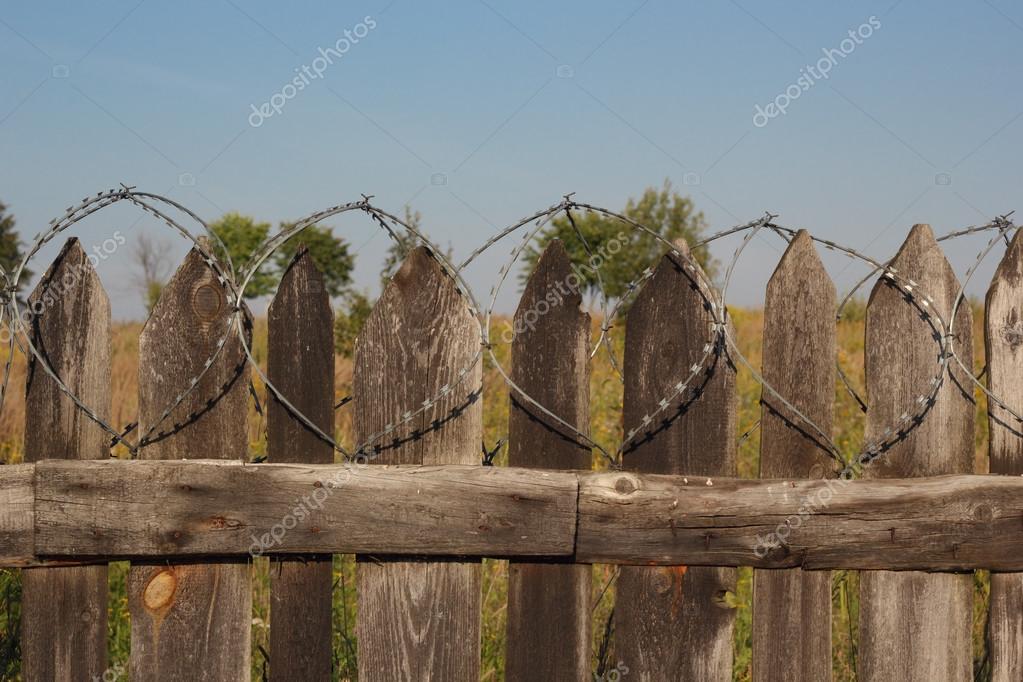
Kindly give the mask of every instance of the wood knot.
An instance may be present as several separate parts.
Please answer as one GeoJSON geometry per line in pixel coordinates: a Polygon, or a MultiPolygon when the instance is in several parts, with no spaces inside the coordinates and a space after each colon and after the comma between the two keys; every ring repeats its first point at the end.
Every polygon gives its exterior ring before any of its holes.
{"type": "Polygon", "coordinates": [[[194,290],[192,298],[192,305],[195,313],[202,321],[209,322],[215,320],[219,314],[223,305],[224,299],[222,293],[218,287],[213,284],[207,283],[199,286],[194,290]]]}
{"type": "Polygon", "coordinates": [[[636,486],[632,479],[628,477],[620,477],[615,483],[614,487],[617,492],[624,495],[630,494],[636,490],[636,486]]]}
{"type": "Polygon", "coordinates": [[[209,528],[215,530],[227,528],[237,528],[240,526],[240,522],[235,519],[226,518],[222,516],[215,516],[210,518],[209,524],[209,528]]]}
{"type": "Polygon", "coordinates": [[[973,510],[972,514],[974,519],[981,522],[990,522],[993,518],[993,512],[991,507],[987,504],[982,503],[976,506],[973,510]]]}
{"type": "Polygon", "coordinates": [[[162,610],[172,603],[177,585],[177,579],[171,571],[162,570],[150,579],[144,590],[143,601],[146,608],[151,611],[162,610]]]}

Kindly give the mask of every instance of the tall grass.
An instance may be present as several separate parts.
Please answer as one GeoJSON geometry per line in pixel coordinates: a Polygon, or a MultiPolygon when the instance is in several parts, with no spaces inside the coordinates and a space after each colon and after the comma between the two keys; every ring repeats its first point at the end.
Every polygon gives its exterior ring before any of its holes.
{"type": "MultiPolygon", "coordinates": [[[[504,643],[507,591],[507,561],[483,560],[482,680],[503,680],[504,643]]],[[[335,556],[333,601],[334,635],[334,680],[355,680],[357,648],[354,556],[335,556]]],[[[833,572],[833,645],[834,679],[838,682],[855,680],[858,609],[858,577],[855,571],[833,572]]],[[[621,442],[622,385],[605,354],[599,352],[593,362],[590,381],[591,438],[612,451],[621,442]]],[[[138,337],[140,324],[115,324],[113,331],[113,394],[112,423],[119,427],[134,421],[137,410],[138,337]]],[[[20,604],[19,572],[5,570],[0,573],[0,679],[20,679],[18,619],[20,604]]],[[[760,389],[748,372],[740,371],[738,378],[739,435],[749,433],[738,445],[739,477],[756,478],[759,466],[759,430],[751,429],[760,417],[760,389]]],[[[0,418],[0,463],[21,462],[24,444],[24,358],[17,356],[13,365],[11,390],[0,418]]],[[[127,562],[114,562],[110,567],[109,630],[108,644],[110,664],[126,666],[131,638],[126,589],[127,562]]],[[[253,679],[262,679],[269,647],[269,560],[257,559],[253,570],[253,679]]],[[[736,593],[729,598],[736,611],[734,680],[750,681],[752,570],[740,569],[736,593]]],[[[484,372],[484,441],[490,448],[506,436],[509,406],[508,394],[497,372],[488,359],[484,372]]],[[[594,622],[594,667],[600,650],[608,649],[606,658],[614,662],[613,639],[604,642],[614,597],[613,567],[600,565],[593,568],[594,622]]],[[[853,314],[838,325],[839,361],[855,390],[863,395],[863,314],[853,314]]],[[[862,443],[863,413],[845,388],[836,382],[835,442],[848,457],[862,443]]],[[[739,349],[759,369],[763,313],[755,309],[732,310],[739,349]]],[[[974,629],[975,655],[979,679],[985,679],[984,625],[986,621],[988,580],[986,572],[977,572],[974,629]]],[[[265,414],[250,400],[249,426],[250,453],[253,460],[266,455],[265,414]]],[[[986,472],[986,404],[978,393],[976,453],[977,472],[986,472]]],[[[338,399],[351,391],[352,365],[340,357],[334,365],[338,399]]],[[[338,410],[334,428],[340,442],[352,446],[351,409],[338,410]]],[[[266,321],[259,320],[255,327],[253,347],[256,359],[266,367],[266,321]]],[[[982,313],[975,304],[976,367],[983,367],[982,313]]],[[[611,338],[620,355],[623,343],[622,328],[615,328],[611,338]]],[[[496,348],[497,359],[507,366],[511,359],[508,347],[496,348]]],[[[492,338],[499,338],[508,321],[498,318],[492,338]]],[[[593,467],[604,468],[607,463],[595,453],[593,467]]],[[[496,464],[506,465],[506,451],[500,451],[496,464]]],[[[121,446],[113,454],[125,458],[126,450],[121,446]]],[[[265,388],[256,382],[257,395],[265,395],[265,388]]]]}

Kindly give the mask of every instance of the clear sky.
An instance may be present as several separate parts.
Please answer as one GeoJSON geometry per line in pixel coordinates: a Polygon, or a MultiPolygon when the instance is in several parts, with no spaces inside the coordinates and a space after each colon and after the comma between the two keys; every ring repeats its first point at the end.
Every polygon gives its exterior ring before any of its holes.
{"type": "MultiPolygon", "coordinates": [[[[399,214],[405,202],[422,212],[427,232],[463,257],[498,229],[575,191],[578,199],[618,210],[628,197],[669,178],[703,210],[714,230],[772,211],[780,222],[849,244],[880,258],[893,253],[913,222],[930,222],[940,234],[1020,207],[1023,170],[1019,154],[1023,140],[1023,7],[1007,0],[899,1],[857,3],[635,0],[572,2],[481,0],[418,4],[407,0],[310,4],[243,0],[42,2],[3,1],[0,10],[0,194],[28,239],[75,200],[123,182],[182,201],[208,220],[233,209],[276,223],[369,193],[381,207],[399,214]],[[768,105],[788,90],[798,93],[782,113],[768,105]],[[281,91],[272,117],[252,114],[281,91]],[[816,68],[826,49],[834,56],[826,79],[816,68]],[[302,91],[284,90],[308,66],[302,91]],[[341,46],[329,65],[316,58],[341,46]]],[[[767,236],[751,245],[729,296],[737,304],[758,304],[782,245],[767,236]]],[[[331,223],[358,251],[357,283],[373,288],[387,241],[364,217],[331,223]]],[[[120,252],[100,268],[119,318],[142,316],[140,297],[128,283],[129,254],[120,252]]],[[[117,230],[157,230],[126,207],[91,217],[78,233],[88,247],[117,230]]],[[[479,297],[485,297],[510,244],[484,257],[468,278],[479,297]]],[[[980,247],[978,240],[950,246],[948,255],[961,273],[980,247]]],[[[862,269],[835,258],[826,261],[842,291],[862,269]]],[[[718,259],[728,257],[734,242],[715,247],[718,259]]],[[[516,296],[509,290],[499,308],[511,311],[516,296]]],[[[167,233],[178,257],[185,243],[167,233]]]]}

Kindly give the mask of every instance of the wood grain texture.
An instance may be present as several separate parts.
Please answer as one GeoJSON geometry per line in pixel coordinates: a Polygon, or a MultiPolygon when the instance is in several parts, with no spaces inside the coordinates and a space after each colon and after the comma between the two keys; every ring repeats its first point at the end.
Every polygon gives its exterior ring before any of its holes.
{"type": "Polygon", "coordinates": [[[30,464],[0,465],[0,567],[17,567],[31,565],[34,561],[34,466],[30,464]]]}
{"type": "MultiPolygon", "coordinates": [[[[426,248],[412,250],[377,302],[356,343],[354,378],[356,440],[364,440],[441,393],[442,386],[452,387],[435,405],[377,445],[382,447],[376,462],[396,464],[479,464],[482,438],[481,363],[468,367],[481,346],[478,323],[453,282],[426,248]]],[[[423,561],[406,558],[363,557],[358,564],[358,615],[359,679],[365,682],[404,680],[450,682],[478,680],[480,668],[481,575],[479,562],[454,559],[423,561]]]]}
{"type": "Polygon", "coordinates": [[[575,474],[461,465],[439,466],[373,466],[225,463],[196,461],[81,463],[45,462],[37,465],[36,551],[45,556],[67,557],[108,556],[189,556],[328,553],[361,553],[571,556],[575,532],[577,481],[575,474]]]}
{"type": "MultiPolygon", "coordinates": [[[[181,679],[200,680],[248,680],[250,676],[251,568],[249,562],[235,560],[188,564],[174,563],[134,564],[129,571],[128,590],[132,629],[130,671],[132,681],[181,679]]],[[[223,288],[201,254],[193,248],[165,288],[141,334],[139,353],[139,434],[146,433],[176,396],[188,389],[214,351],[232,311],[223,288]]],[[[148,460],[186,459],[201,451],[226,459],[247,460],[248,439],[246,430],[248,370],[237,334],[233,332],[210,370],[158,430],[170,432],[140,449],[139,457],[148,460]]],[[[159,525],[162,509],[150,508],[147,521],[159,525]]]]}
{"type": "MultiPolygon", "coordinates": [[[[581,297],[569,258],[560,239],[548,244],[526,285],[513,320],[512,379],[524,391],[563,420],[584,432],[588,432],[590,316],[580,310],[581,297]]],[[[511,561],[509,569],[505,678],[510,682],[542,679],[584,682],[590,679],[592,567],[569,563],[511,561]]],[[[509,423],[509,465],[545,469],[589,469],[592,452],[569,430],[511,392],[509,423]]]]}
{"type": "Polygon", "coordinates": [[[701,476],[666,476],[624,473],[581,475],[576,561],[599,563],[676,564],[821,569],[966,570],[988,566],[1007,571],[1023,564],[1023,539],[1018,531],[1023,514],[1023,477],[965,476],[857,481],[740,480],[701,476]],[[784,544],[773,550],[762,541],[778,532],[788,533],[784,544]]]}
{"type": "MultiPolygon", "coordinates": [[[[734,610],[725,605],[724,594],[735,590],[736,572],[731,568],[674,566],[670,567],[623,567],[618,579],[616,605],[616,659],[624,662],[637,680],[731,680],[734,610]]],[[[672,255],[665,255],[637,297],[627,317],[624,362],[624,424],[626,431],[644,426],[644,417],[655,412],[659,402],[673,393],[675,384],[685,379],[701,355],[710,335],[709,295],[672,255]]],[[[736,427],[735,372],[723,350],[682,400],[649,426],[634,448],[625,450],[624,463],[626,470],[663,474],[684,472],[696,475],[734,476],[736,471],[736,427]]]]}
{"type": "MultiPolygon", "coordinates": [[[[322,276],[307,249],[301,248],[284,274],[268,313],[268,377],[284,398],[327,435],[333,431],[334,371],[333,336],[333,314],[322,276]]],[[[332,667],[332,557],[329,553],[273,558],[270,576],[271,621],[270,628],[270,677],[274,682],[330,679],[332,667]]],[[[332,463],[334,447],[314,433],[271,394],[267,419],[268,457],[271,462],[332,463]]]]}
{"type": "MultiPolygon", "coordinates": [[[[1023,413],[1023,240],[1017,231],[994,275],[987,294],[985,309],[985,336],[988,388],[1017,414],[1023,413]]],[[[1023,679],[1023,573],[997,574],[991,576],[990,608],[988,630],[993,682],[1012,682],[1023,679]]],[[[991,474],[1023,475],[1023,426],[1003,408],[989,401],[989,453],[991,474]]]]}
{"type": "MultiPolygon", "coordinates": [[[[792,479],[746,480],[698,476],[619,473],[560,472],[467,465],[419,466],[371,466],[349,475],[345,465],[252,465],[206,460],[162,462],[49,462],[0,468],[0,490],[10,489],[25,498],[30,476],[36,479],[35,504],[41,511],[35,539],[38,550],[65,553],[63,563],[82,563],[102,552],[105,558],[176,557],[180,551],[242,556],[257,552],[412,554],[431,552],[488,556],[571,556],[579,563],[676,564],[822,569],[965,570],[988,567],[1001,571],[1023,571],[1023,540],[1017,531],[1023,515],[1023,477],[962,475],[907,479],[797,481],[792,479]],[[781,528],[788,536],[775,550],[761,542],[781,528]],[[239,506],[235,500],[241,491],[267,502],[239,506]],[[158,525],[148,518],[156,507],[163,511],[158,525]],[[288,525],[286,533],[271,534],[273,527],[288,525]]],[[[16,547],[32,543],[31,530],[14,534],[16,547]]],[[[9,548],[0,546],[0,566],[10,566],[9,548]]]]}
{"type": "MultiPolygon", "coordinates": [[[[972,679],[972,577],[968,575],[895,574],[867,571],[861,575],[860,639],[858,672],[863,681],[900,679],[909,681],[964,680],[972,679]]],[[[916,398],[927,391],[937,368],[938,350],[932,326],[922,319],[921,311],[890,281],[882,277],[871,292],[866,315],[865,370],[868,405],[865,439],[870,443],[897,424],[901,414],[917,410],[916,398]]],[[[878,461],[864,471],[865,477],[908,477],[971,472],[973,468],[974,408],[969,380],[954,363],[924,421],[878,461]]],[[[931,296],[932,306],[947,320],[960,285],[928,225],[915,225],[892,263],[901,278],[915,282],[914,292],[931,296]]],[[[971,306],[962,305],[955,321],[956,349],[966,366],[973,367],[971,306]]]]}
{"type": "MultiPolygon", "coordinates": [[[[39,352],[66,385],[103,420],[110,420],[110,304],[102,285],[78,239],[69,239],[30,297],[29,306],[37,312],[32,323],[32,336],[39,352]]],[[[106,670],[107,565],[25,569],[22,574],[22,662],[25,681],[91,680],[106,670]]],[[[109,458],[108,437],[100,426],[88,418],[43,370],[34,356],[29,362],[26,393],[25,460],[32,463],[46,458],[103,459],[109,458]]]]}
{"type": "MultiPolygon", "coordinates": [[[[829,437],[833,424],[836,366],[835,287],[820,260],[809,233],[802,229],[792,240],[768,283],[765,304],[763,342],[763,374],[764,380],[829,437]]],[[[822,682],[831,679],[831,573],[826,571],[760,570],[754,571],[752,643],[752,675],[755,682],[822,682]]],[[[766,390],[762,396],[760,478],[823,478],[835,465],[817,434],[766,390]]]]}

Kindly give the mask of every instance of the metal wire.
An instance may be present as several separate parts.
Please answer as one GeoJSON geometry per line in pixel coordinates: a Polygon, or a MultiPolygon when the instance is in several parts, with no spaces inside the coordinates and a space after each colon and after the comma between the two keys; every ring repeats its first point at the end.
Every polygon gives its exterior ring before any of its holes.
{"type": "MultiPolygon", "coordinates": [[[[373,205],[369,196],[316,211],[268,238],[238,272],[221,240],[197,214],[171,199],[124,185],[86,198],[68,208],[35,238],[11,275],[0,268],[0,327],[9,333],[8,355],[0,382],[0,411],[4,404],[15,349],[21,349],[87,417],[108,433],[112,447],[121,444],[134,456],[144,446],[173,432],[162,428],[172,413],[194,392],[235,336],[245,357],[238,371],[247,363],[266,386],[268,393],[313,433],[336,449],[346,460],[365,461],[377,456],[381,443],[421,415],[429,412],[471,377],[485,354],[515,399],[564,430],[581,445],[598,452],[612,468],[621,467],[623,455],[683,401],[702,397],[696,382],[709,378],[721,358],[745,368],[762,388],[762,401],[768,396],[773,409],[783,408],[785,420],[805,430],[849,474],[883,455],[925,419],[954,362],[987,397],[989,402],[1023,425],[1023,416],[990,391],[964,362],[955,347],[955,320],[967,286],[986,257],[1017,228],[1006,213],[985,224],[947,233],[938,242],[992,231],[992,236],[965,273],[947,320],[935,308],[934,299],[893,267],[836,242],[810,235],[818,245],[869,265],[869,271],[842,299],[835,313],[838,320],[861,288],[876,278],[899,290],[905,300],[932,329],[937,351],[933,375],[899,418],[852,458],[845,458],[830,436],[769,384],[741,351],[730,325],[726,295],[745,249],[761,231],[789,243],[798,231],[776,223],[772,213],[715,233],[683,250],[659,232],[622,214],[564,196],[562,200],[499,231],[455,266],[437,246],[413,225],[373,205]],[[348,451],[283,396],[257,362],[251,347],[251,322],[244,305],[245,294],[262,264],[305,228],[350,212],[361,213],[398,244],[406,234],[428,249],[449,278],[478,327],[480,347],[464,367],[453,369],[451,379],[429,398],[403,412],[348,451]],[[514,381],[496,354],[491,331],[500,290],[522,256],[554,220],[563,217],[592,265],[597,255],[575,219],[579,211],[621,223],[623,230],[651,239],[685,273],[706,303],[710,323],[697,361],[668,383],[673,387],[625,434],[621,443],[612,451],[538,401],[514,381]],[[18,294],[24,272],[45,245],[90,215],[125,200],[191,242],[222,288],[230,308],[223,330],[199,371],[144,430],[135,423],[124,429],[114,428],[69,389],[39,348],[28,325],[34,311],[22,309],[18,294]],[[519,231],[522,235],[499,270],[486,307],[481,309],[463,274],[467,268],[500,241],[519,231]],[[710,282],[693,253],[731,235],[742,239],[727,263],[720,291],[710,282]],[[185,228],[171,211],[200,226],[205,240],[185,228]],[[127,438],[138,429],[136,441],[127,438]]],[[[603,348],[616,375],[622,380],[621,364],[609,333],[615,321],[654,273],[652,266],[641,271],[618,298],[609,296],[600,267],[593,267],[593,283],[599,293],[600,332],[590,351],[591,358],[603,348]]],[[[864,412],[868,408],[840,366],[837,374],[864,412]]],[[[491,464],[504,440],[493,450],[484,449],[484,459],[491,464]]],[[[351,394],[340,399],[335,410],[359,399],[351,394]]],[[[471,386],[469,395],[476,396],[480,386],[471,386]]]]}

